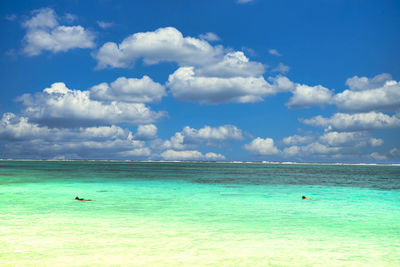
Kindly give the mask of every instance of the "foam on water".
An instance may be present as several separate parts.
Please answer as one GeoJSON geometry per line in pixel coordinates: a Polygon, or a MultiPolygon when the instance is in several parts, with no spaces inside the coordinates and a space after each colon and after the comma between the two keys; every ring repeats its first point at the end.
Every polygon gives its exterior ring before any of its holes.
{"type": "Polygon", "coordinates": [[[322,265],[359,266],[392,266],[400,263],[400,194],[399,190],[400,168],[393,166],[334,166],[237,164],[185,163],[51,162],[0,162],[0,265],[11,266],[99,266],[112,264],[142,266],[318,266],[322,265]],[[97,200],[92,202],[81,202],[73,200],[76,194],[97,200]],[[301,195],[312,197],[315,201],[301,201],[301,195]]]}

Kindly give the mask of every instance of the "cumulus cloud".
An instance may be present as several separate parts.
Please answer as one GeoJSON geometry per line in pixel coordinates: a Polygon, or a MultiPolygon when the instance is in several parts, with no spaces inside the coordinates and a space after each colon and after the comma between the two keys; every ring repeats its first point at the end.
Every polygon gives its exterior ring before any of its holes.
{"type": "Polygon", "coordinates": [[[53,9],[47,8],[41,8],[43,9],[36,10],[32,12],[32,17],[23,23],[23,27],[27,30],[24,40],[24,53],[30,56],[35,56],[40,54],[45,50],[55,53],[62,51],[67,51],[76,48],[92,48],[95,46],[94,41],[95,35],[81,26],[64,26],[59,24],[57,16],[53,9]]]}
{"type": "Polygon", "coordinates": [[[217,77],[257,77],[262,75],[265,71],[265,66],[258,62],[253,62],[248,59],[242,51],[238,51],[236,52],[230,52],[225,55],[220,61],[214,64],[210,65],[203,66],[195,69],[196,75],[200,76],[217,77]]]}
{"type": "Polygon", "coordinates": [[[264,96],[275,93],[274,88],[269,83],[265,81],[263,77],[232,77],[228,78],[214,77],[196,76],[195,71],[193,67],[182,67],[169,76],[167,86],[171,88],[171,92],[175,98],[184,101],[197,101],[203,103],[239,102],[237,103],[257,102],[262,101],[264,96]]]}
{"type": "Polygon", "coordinates": [[[122,123],[131,125],[152,123],[166,114],[163,112],[155,112],[151,110],[142,103],[129,103],[114,101],[107,103],[90,99],[90,92],[86,91],[74,90],[68,89],[64,83],[54,83],[51,87],[33,95],[29,94],[25,94],[17,99],[23,103],[22,113],[31,120],[42,124],[54,126],[68,127],[117,124],[122,123]]]}
{"type": "Polygon", "coordinates": [[[30,122],[28,118],[19,116],[12,113],[4,113],[0,121],[0,140],[8,140],[2,149],[2,154],[6,156],[15,157],[48,158],[52,158],[56,157],[65,159],[94,158],[110,159],[115,158],[129,158],[149,155],[149,149],[145,147],[145,143],[139,140],[135,140],[130,131],[113,125],[109,126],[78,128],[52,128],[34,123],[30,122]]]}
{"type": "Polygon", "coordinates": [[[309,143],[314,140],[314,137],[312,136],[304,136],[295,135],[287,137],[282,140],[285,145],[296,145],[300,144],[309,143]]]}
{"type": "Polygon", "coordinates": [[[372,112],[351,114],[339,113],[334,114],[331,118],[326,118],[321,116],[317,116],[310,119],[303,119],[302,122],[309,125],[320,127],[324,127],[328,131],[353,131],[372,130],[377,129],[396,128],[400,127],[400,118],[396,115],[390,116],[382,113],[372,112]]]}
{"type": "Polygon", "coordinates": [[[213,146],[222,142],[233,140],[243,140],[242,130],[233,125],[223,125],[218,127],[205,126],[199,129],[195,129],[188,126],[184,127],[182,131],[177,133],[168,140],[164,141],[162,144],[156,143],[157,146],[162,149],[167,149],[182,150],[190,148],[200,144],[204,144],[213,146]]]}
{"type": "Polygon", "coordinates": [[[162,62],[174,62],[183,67],[195,67],[197,75],[201,76],[220,77],[228,77],[241,76],[245,77],[252,76],[256,77],[262,75],[265,71],[265,66],[258,62],[252,62],[240,51],[232,51],[221,46],[214,46],[207,42],[207,40],[216,40],[217,36],[211,32],[201,36],[201,39],[190,37],[184,37],[181,32],[172,27],[167,27],[151,32],[142,32],[136,33],[126,38],[119,44],[110,42],[103,45],[94,55],[98,62],[98,67],[102,68],[107,67],[120,67],[120,68],[132,66],[138,59],[142,59],[146,64],[154,64],[162,62]]]}
{"type": "Polygon", "coordinates": [[[245,145],[244,148],[251,153],[257,155],[272,155],[280,153],[280,152],[274,143],[274,140],[270,138],[265,138],[265,139],[258,137],[256,139],[252,140],[252,142],[248,144],[245,145]]]}
{"type": "Polygon", "coordinates": [[[135,139],[142,140],[151,140],[156,138],[157,136],[157,127],[153,124],[149,124],[147,125],[139,125],[136,133],[134,136],[135,139]]]}
{"type": "Polygon", "coordinates": [[[323,105],[331,102],[332,95],[332,91],[320,85],[314,86],[313,87],[305,85],[297,84],[293,92],[293,96],[288,101],[287,106],[291,108],[299,108],[310,107],[316,105],[323,105]]]}
{"type": "Polygon", "coordinates": [[[356,76],[347,80],[346,84],[351,88],[335,95],[334,100],[339,110],[351,112],[359,112],[383,110],[387,110],[391,111],[400,109],[400,82],[392,80],[390,75],[386,74],[380,74],[371,79],[364,77],[360,78],[356,76]]]}
{"type": "Polygon", "coordinates": [[[18,116],[12,113],[5,113],[2,117],[0,124],[0,139],[11,140],[22,140],[32,138],[36,138],[41,136],[45,136],[49,135],[50,131],[47,127],[41,127],[35,124],[28,123],[28,118],[18,116]]]}
{"type": "Polygon", "coordinates": [[[191,65],[195,66],[208,64],[217,62],[219,57],[224,54],[222,46],[212,46],[207,41],[191,37],[183,37],[182,33],[173,27],[161,28],[153,32],[144,32],[136,33],[126,38],[119,44],[112,42],[105,43],[94,55],[98,62],[98,68],[112,67],[115,68],[123,68],[131,66],[140,58],[147,64],[155,64],[161,62],[176,62],[180,65],[191,65]]]}
{"type": "Polygon", "coordinates": [[[184,37],[181,32],[171,26],[151,32],[142,32],[136,33],[126,38],[119,44],[110,42],[105,44],[93,55],[98,61],[98,67],[102,68],[109,67],[131,67],[137,60],[142,59],[145,64],[154,64],[162,62],[175,62],[180,66],[174,73],[170,75],[167,84],[173,96],[182,101],[197,101],[203,103],[237,102],[242,103],[262,101],[264,96],[275,93],[280,90],[275,86],[270,85],[262,76],[265,71],[266,66],[261,63],[252,61],[241,51],[233,51],[220,46],[214,46],[206,41],[217,38],[211,34],[201,35],[201,39],[190,37],[184,37]]]}
{"type": "Polygon", "coordinates": [[[355,76],[346,80],[346,85],[349,86],[350,90],[357,91],[361,91],[370,89],[374,89],[382,87],[387,83],[385,82],[392,80],[391,74],[383,73],[372,78],[355,76]]]}
{"type": "Polygon", "coordinates": [[[214,127],[206,126],[198,130],[188,126],[184,127],[182,133],[184,137],[184,142],[189,143],[206,142],[210,144],[223,141],[230,140],[239,140],[243,139],[242,131],[235,126],[231,125],[222,125],[224,126],[214,127]]]}
{"type": "Polygon", "coordinates": [[[106,83],[102,83],[98,85],[94,86],[90,89],[90,98],[94,100],[107,101],[116,101],[138,103],[160,102],[162,97],[166,95],[166,91],[164,86],[158,83],[154,82],[151,78],[147,76],[143,76],[141,79],[120,77],[116,80],[110,84],[106,83]]]}
{"type": "Polygon", "coordinates": [[[184,143],[184,135],[180,132],[176,132],[175,135],[170,138],[170,140],[163,141],[161,140],[156,140],[156,142],[153,142],[153,148],[163,149],[167,149],[182,150],[187,149],[187,147],[184,143]]]}
{"type": "Polygon", "coordinates": [[[168,151],[164,151],[161,155],[163,159],[168,160],[224,160],[225,158],[223,155],[211,152],[204,154],[196,150],[188,150],[180,151],[170,150],[166,150],[168,151]]]}
{"type": "Polygon", "coordinates": [[[322,144],[318,142],[314,142],[303,146],[294,146],[288,147],[283,150],[283,155],[287,157],[292,157],[300,155],[304,157],[315,157],[315,155],[322,155],[337,156],[338,154],[342,149],[339,147],[334,147],[324,144],[322,144]]]}
{"type": "Polygon", "coordinates": [[[289,146],[283,149],[281,155],[287,158],[294,158],[304,160],[314,160],[316,159],[321,160],[321,158],[327,159],[340,158],[349,158],[355,155],[358,157],[370,157],[368,154],[370,149],[383,145],[384,141],[381,139],[372,137],[369,133],[364,131],[360,132],[339,132],[334,131],[328,132],[320,136],[300,136],[296,135],[289,137],[283,139],[283,143],[289,146]]]}
{"type": "Polygon", "coordinates": [[[326,144],[330,146],[342,146],[361,147],[369,145],[375,147],[379,146],[383,144],[383,139],[372,138],[368,133],[364,132],[329,132],[322,135],[319,139],[321,143],[326,144]]]}
{"type": "Polygon", "coordinates": [[[212,42],[216,41],[220,41],[221,40],[219,36],[217,34],[210,32],[206,32],[208,33],[201,34],[200,33],[199,38],[202,39],[212,42]]]}
{"type": "Polygon", "coordinates": [[[379,153],[380,152],[374,152],[369,155],[371,157],[376,160],[385,160],[390,159],[399,160],[400,158],[400,149],[396,148],[394,148],[387,152],[383,152],[379,153]]]}
{"type": "Polygon", "coordinates": [[[271,81],[275,92],[282,92],[291,91],[295,89],[296,84],[286,77],[281,75],[278,75],[274,77],[269,77],[268,80],[271,81]]]}

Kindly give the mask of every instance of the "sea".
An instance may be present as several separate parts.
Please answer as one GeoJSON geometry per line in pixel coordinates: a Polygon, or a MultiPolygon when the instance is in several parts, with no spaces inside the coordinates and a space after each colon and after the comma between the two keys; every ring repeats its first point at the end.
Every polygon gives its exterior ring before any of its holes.
{"type": "Polygon", "coordinates": [[[392,165],[298,164],[190,162],[119,162],[97,161],[19,161],[1,160],[0,165],[0,266],[400,266],[400,166],[392,165]],[[75,196],[95,201],[76,201],[75,196]],[[312,199],[303,201],[302,196],[312,199]]]}

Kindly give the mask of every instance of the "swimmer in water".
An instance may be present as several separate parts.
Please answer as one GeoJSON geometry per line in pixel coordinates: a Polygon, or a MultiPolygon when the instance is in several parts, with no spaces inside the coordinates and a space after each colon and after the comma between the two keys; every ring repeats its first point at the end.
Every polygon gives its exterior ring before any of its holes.
{"type": "Polygon", "coordinates": [[[75,200],[82,201],[92,201],[94,200],[88,199],[80,198],[77,196],[76,195],[75,200]]]}
{"type": "Polygon", "coordinates": [[[304,196],[302,196],[302,199],[305,200],[313,200],[304,196]]]}

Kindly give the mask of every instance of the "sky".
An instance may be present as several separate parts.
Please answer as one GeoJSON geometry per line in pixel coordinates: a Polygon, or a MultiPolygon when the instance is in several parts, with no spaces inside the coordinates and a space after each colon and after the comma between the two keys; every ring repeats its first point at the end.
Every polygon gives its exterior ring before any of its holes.
{"type": "Polygon", "coordinates": [[[286,0],[276,1],[258,0],[148,1],[74,0],[46,1],[21,1],[1,0],[0,5],[0,67],[0,159],[116,160],[326,162],[361,163],[400,163],[400,2],[396,0],[286,0]]]}

